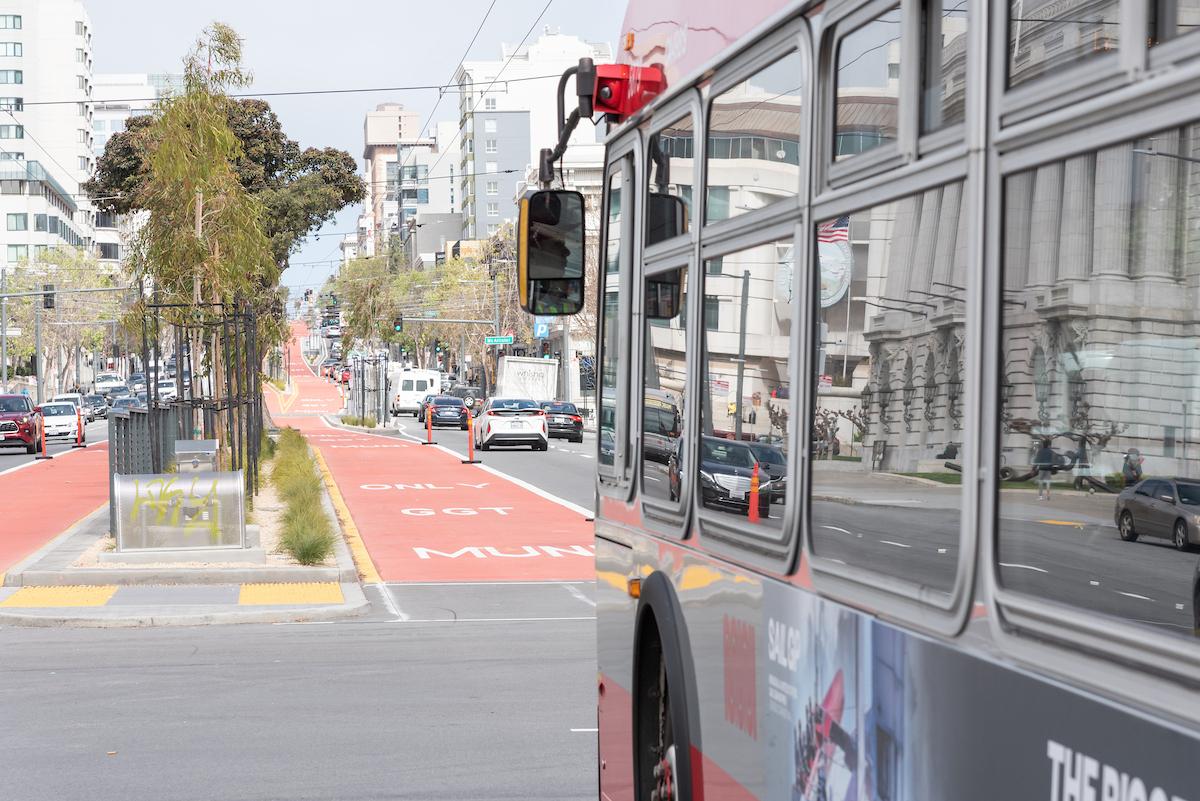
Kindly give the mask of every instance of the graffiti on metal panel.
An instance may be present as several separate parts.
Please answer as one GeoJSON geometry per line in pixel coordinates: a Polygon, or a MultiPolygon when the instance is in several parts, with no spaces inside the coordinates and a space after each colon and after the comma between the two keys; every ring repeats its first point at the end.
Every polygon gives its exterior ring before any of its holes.
{"type": "Polygon", "coordinates": [[[134,479],[135,494],[130,520],[136,524],[143,512],[145,525],[157,525],[181,528],[186,532],[195,531],[207,531],[214,544],[219,541],[220,531],[218,522],[219,502],[217,498],[217,479],[181,479],[177,476],[169,475],[146,480],[134,479]]]}

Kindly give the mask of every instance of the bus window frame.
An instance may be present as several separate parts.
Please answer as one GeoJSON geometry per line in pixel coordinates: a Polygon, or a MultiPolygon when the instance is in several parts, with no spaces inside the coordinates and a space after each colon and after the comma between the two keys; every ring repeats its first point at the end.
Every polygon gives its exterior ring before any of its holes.
{"type": "MultiPolygon", "coordinates": [[[[990,605],[991,635],[998,646],[1022,662],[1141,706],[1149,705],[1174,713],[1200,719],[1194,684],[1200,672],[1200,642],[1109,616],[1005,587],[1001,582],[999,559],[999,485],[996,478],[1000,441],[998,389],[1003,368],[1003,314],[1000,301],[992,299],[981,308],[986,332],[984,386],[981,391],[984,416],[992,433],[984,438],[985,452],[980,453],[981,475],[981,552],[989,555],[978,579],[990,605]],[[1147,673],[1194,683],[1190,692],[1169,681],[1147,681],[1147,673]]],[[[1002,231],[994,227],[1004,224],[1004,180],[1035,167],[1143,137],[1166,128],[1200,122],[1193,92],[1178,92],[1162,100],[1162,86],[1174,87],[1172,75],[1145,81],[1132,96],[1142,102],[1104,103],[1107,114],[1080,117],[1072,128],[1052,119],[1022,140],[1022,148],[998,155],[988,187],[984,294],[991,299],[1000,298],[1004,248],[1002,231]]]]}
{"type": "Polygon", "coordinates": [[[732,58],[718,69],[705,93],[702,118],[703,146],[699,192],[692,208],[697,221],[696,228],[701,241],[732,236],[747,227],[771,224],[796,217],[804,206],[809,170],[807,159],[800,157],[795,196],[761,208],[707,224],[708,200],[708,153],[707,144],[714,100],[770,65],[794,53],[798,55],[807,73],[802,76],[803,86],[802,122],[797,137],[799,153],[805,154],[808,146],[809,127],[803,113],[813,114],[813,84],[815,80],[811,70],[811,41],[807,19],[800,16],[789,21],[777,30],[750,45],[748,51],[732,58]]]}
{"type": "Polygon", "coordinates": [[[1051,71],[1015,87],[1010,87],[1008,80],[1009,0],[990,3],[990,40],[988,49],[992,62],[989,74],[989,94],[994,100],[1002,126],[1035,119],[1048,111],[1071,105],[1090,98],[1107,95],[1130,82],[1133,75],[1140,72],[1145,61],[1145,40],[1147,25],[1142,4],[1125,0],[1121,4],[1118,49],[1113,53],[1082,59],[1060,69],[1051,71]],[[1138,23],[1135,12],[1143,18],[1138,23]]]}
{"type": "MultiPolygon", "coordinates": [[[[918,73],[916,111],[917,158],[921,158],[946,148],[966,147],[967,122],[974,112],[978,99],[974,97],[978,92],[966,92],[964,121],[926,133],[922,131],[922,120],[927,41],[927,24],[926,5],[923,0],[918,3],[918,60],[915,67],[918,73]]],[[[986,17],[981,17],[980,3],[968,3],[967,29],[966,36],[969,43],[974,31],[986,22],[986,17]]],[[[967,90],[971,89],[969,76],[982,67],[983,54],[980,48],[967,48],[967,90]]]]}
{"type": "MultiPolygon", "coordinates": [[[[638,385],[636,409],[638,456],[636,474],[636,484],[644,518],[663,533],[682,539],[688,538],[690,517],[695,482],[689,479],[684,486],[680,498],[674,503],[661,501],[647,496],[644,491],[643,450],[645,391],[645,349],[649,347],[649,319],[645,316],[643,307],[642,328],[643,356],[637,371],[638,385]]],[[[695,302],[700,293],[696,282],[700,280],[693,255],[689,253],[681,258],[656,260],[653,265],[644,265],[639,278],[639,300],[644,303],[645,283],[647,279],[675,269],[687,268],[686,318],[691,328],[686,333],[686,368],[688,377],[700,369],[696,321],[702,319],[693,315],[703,314],[703,304],[695,302]]],[[[684,455],[681,473],[692,477],[695,457],[694,438],[689,432],[698,431],[698,398],[694,381],[688,381],[684,396],[684,455]]]]}
{"type": "MultiPolygon", "coordinates": [[[[1186,34],[1178,35],[1169,40],[1145,47],[1145,58],[1143,65],[1146,70],[1158,71],[1175,66],[1181,66],[1189,62],[1195,62],[1199,56],[1195,40],[1189,41],[1198,31],[1194,30],[1186,34]]],[[[1149,38],[1151,34],[1147,20],[1145,39],[1149,38]]],[[[1150,5],[1159,5],[1159,0],[1150,0],[1150,5]]]]}
{"type": "MultiPolygon", "coordinates": [[[[683,116],[691,115],[693,123],[694,141],[692,172],[692,202],[689,211],[688,230],[682,235],[652,245],[645,249],[641,259],[642,264],[673,258],[695,249],[704,218],[697,212],[702,204],[701,180],[703,176],[703,159],[707,154],[706,142],[708,133],[704,127],[703,102],[699,88],[690,88],[674,98],[668,104],[654,110],[654,114],[643,135],[646,151],[642,160],[647,167],[643,184],[642,212],[648,207],[648,196],[651,191],[649,145],[652,137],[667,128],[683,116]]],[[[645,219],[642,223],[643,241],[645,236],[645,219]]]]}
{"type": "Polygon", "coordinates": [[[818,167],[821,186],[836,187],[846,186],[869,176],[888,172],[914,160],[919,147],[920,85],[922,61],[921,33],[922,9],[919,0],[876,0],[857,7],[844,6],[831,13],[821,34],[818,74],[827,76],[818,88],[821,125],[818,129],[820,152],[818,167]],[[902,20],[900,93],[897,104],[897,133],[895,141],[839,162],[835,160],[837,89],[837,60],[842,40],[893,9],[899,11],[902,20]]]}
{"type": "MultiPolygon", "coordinates": [[[[692,505],[698,540],[713,550],[760,569],[779,574],[790,571],[801,533],[799,524],[796,482],[789,480],[781,525],[777,536],[764,536],[762,532],[775,530],[759,528],[704,509],[697,494],[693,492],[692,505]]],[[[732,235],[728,233],[715,242],[706,242],[702,233],[700,255],[696,269],[701,282],[692,303],[696,307],[699,336],[696,379],[692,392],[697,395],[693,412],[698,417],[692,439],[698,443],[701,435],[699,387],[706,384],[708,357],[701,299],[705,290],[706,260],[727,256],[742,250],[772,242],[799,236],[804,227],[804,212],[798,209],[794,214],[801,217],[781,221],[751,220],[732,235]]],[[[805,360],[798,349],[804,317],[798,311],[792,320],[792,329],[789,335],[791,357],[788,368],[788,378],[791,388],[799,387],[801,362],[805,360]]],[[[790,444],[797,437],[794,425],[789,433],[788,466],[790,476],[799,475],[798,448],[790,444]]],[[[798,261],[793,268],[793,295],[799,311],[802,301],[803,271],[798,261]]],[[[800,392],[791,390],[788,401],[789,419],[796,421],[800,392]]],[[[699,485],[699,460],[694,458],[690,467],[692,484],[699,485]]]]}
{"type": "MultiPolygon", "coordinates": [[[[621,294],[618,316],[618,331],[630,331],[640,313],[635,316],[632,297],[634,293],[635,255],[641,247],[639,188],[643,166],[642,157],[644,150],[639,129],[633,128],[622,134],[608,146],[604,170],[604,186],[602,195],[598,265],[599,288],[597,316],[597,411],[599,424],[603,401],[603,346],[605,335],[603,304],[608,275],[606,271],[608,242],[610,182],[614,173],[620,170],[622,175],[622,244],[618,277],[621,294]],[[627,210],[625,197],[634,204],[633,210],[627,210]]],[[[600,438],[598,429],[596,487],[601,495],[628,502],[633,498],[634,484],[631,473],[638,449],[631,432],[630,393],[633,372],[630,368],[631,359],[641,357],[634,350],[631,336],[619,337],[621,345],[618,361],[617,383],[614,403],[616,415],[613,464],[610,470],[599,459],[600,438]]]]}

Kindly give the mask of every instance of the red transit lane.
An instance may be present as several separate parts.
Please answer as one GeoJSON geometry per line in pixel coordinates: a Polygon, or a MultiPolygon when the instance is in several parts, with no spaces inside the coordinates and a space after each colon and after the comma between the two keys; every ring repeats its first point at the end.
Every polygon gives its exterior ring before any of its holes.
{"type": "MultiPolygon", "coordinates": [[[[0,475],[0,513],[4,517],[0,528],[0,573],[7,571],[71,526],[95,510],[108,499],[108,444],[102,443],[80,450],[67,452],[51,460],[30,463],[25,467],[0,475]]],[[[0,470],[4,469],[3,455],[0,453],[0,470]]]]}
{"type": "MultiPolygon", "coordinates": [[[[285,409],[279,396],[268,401],[277,424],[297,427],[323,455],[379,574],[386,581],[427,582],[553,580],[585,580],[594,577],[592,529],[582,514],[478,466],[462,464],[458,456],[405,438],[343,430],[328,426],[314,411],[335,412],[342,404],[334,386],[312,373],[301,360],[293,338],[293,381],[298,394],[285,409]]],[[[466,431],[441,429],[434,439],[466,438],[466,431]]],[[[294,325],[294,336],[304,335],[304,328],[294,325]]]]}

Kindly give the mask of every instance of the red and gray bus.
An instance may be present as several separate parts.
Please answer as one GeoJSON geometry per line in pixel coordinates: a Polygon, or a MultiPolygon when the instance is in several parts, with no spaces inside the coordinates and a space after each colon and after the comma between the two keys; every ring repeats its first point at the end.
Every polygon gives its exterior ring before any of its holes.
{"type": "MultiPolygon", "coordinates": [[[[620,35],[621,66],[599,69],[594,108],[609,113],[597,276],[586,289],[597,297],[601,446],[596,479],[599,797],[613,801],[689,800],[924,801],[1163,801],[1200,798],[1200,642],[1197,638],[1197,551],[1200,533],[1200,155],[1200,6],[1193,2],[978,0],[699,3],[634,0],[620,35]],[[787,455],[786,484],[760,470],[752,445],[764,442],[787,455]],[[662,375],[678,389],[679,426],[660,425],[662,375]],[[764,491],[783,503],[756,504],[764,491]]],[[[585,277],[556,266],[570,248],[522,233],[529,279],[585,277]]],[[[551,227],[559,212],[542,197],[538,220],[551,227]]]]}

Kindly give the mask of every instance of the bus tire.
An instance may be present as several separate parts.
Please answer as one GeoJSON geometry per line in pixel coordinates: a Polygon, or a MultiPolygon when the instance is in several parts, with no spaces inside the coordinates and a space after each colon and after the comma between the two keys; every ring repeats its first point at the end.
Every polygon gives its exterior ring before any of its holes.
{"type": "Polygon", "coordinates": [[[699,765],[693,765],[693,754],[699,753],[698,726],[692,723],[697,712],[694,675],[684,657],[690,651],[682,613],[669,581],[660,571],[643,579],[635,628],[633,693],[632,702],[635,800],[649,801],[656,790],[655,800],[690,801],[694,796],[693,784],[701,775],[699,765]]]}

